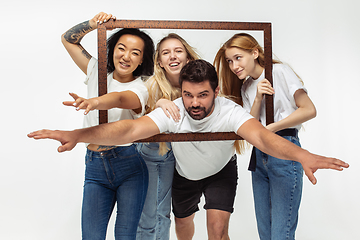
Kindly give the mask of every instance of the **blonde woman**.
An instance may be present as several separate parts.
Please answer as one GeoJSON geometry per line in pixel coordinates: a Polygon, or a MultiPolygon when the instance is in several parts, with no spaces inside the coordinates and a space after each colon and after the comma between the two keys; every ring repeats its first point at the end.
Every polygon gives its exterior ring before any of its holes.
{"type": "MultiPolygon", "coordinates": [[[[274,123],[267,125],[266,128],[299,146],[298,132],[302,123],[316,116],[316,110],[305,89],[300,78],[296,75],[290,67],[278,61],[273,61],[273,87],[264,76],[264,54],[263,50],[256,40],[249,34],[242,33],[233,35],[219,50],[214,61],[220,79],[221,93],[234,96],[236,102],[240,104],[265,126],[266,125],[265,112],[264,94],[274,95],[274,123]]],[[[282,160],[268,155],[254,147],[249,169],[252,170],[252,182],[257,223],[260,239],[295,239],[295,231],[297,226],[298,214],[301,198],[303,178],[303,168],[299,162],[282,160]]]]}
{"type": "MultiPolygon", "coordinates": [[[[165,240],[169,240],[171,201],[171,190],[175,164],[175,160],[170,143],[144,143],[138,145],[138,150],[145,161],[147,165],[149,173],[149,186],[143,210],[138,228],[137,239],[142,240],[158,239],[165,240]]],[[[157,43],[154,61],[154,76],[147,81],[147,85],[149,90],[149,97],[147,105],[147,113],[160,106],[170,118],[170,114],[176,120],[180,117],[178,109],[176,105],[171,101],[181,96],[179,81],[180,71],[187,62],[200,58],[195,51],[185,40],[175,33],[171,33],[157,43]]]]}

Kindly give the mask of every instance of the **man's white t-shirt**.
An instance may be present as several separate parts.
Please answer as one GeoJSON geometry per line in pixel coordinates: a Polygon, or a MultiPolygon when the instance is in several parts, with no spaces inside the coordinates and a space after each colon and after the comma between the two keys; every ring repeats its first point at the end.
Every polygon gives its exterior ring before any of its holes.
{"type": "MultiPolygon", "coordinates": [[[[114,92],[131,91],[135,93],[138,97],[141,103],[142,108],[141,112],[137,114],[133,110],[129,109],[113,108],[108,111],[108,122],[114,122],[119,120],[128,119],[134,119],[138,118],[143,115],[145,111],[145,107],[148,97],[148,92],[145,84],[140,77],[130,82],[122,83],[114,79],[113,78],[113,73],[107,75],[107,93],[114,92]]],[[[85,82],[87,86],[88,94],[87,98],[92,98],[98,96],[98,62],[94,57],[88,62],[87,72],[87,76],[85,82]]],[[[93,110],[84,116],[84,121],[83,126],[88,127],[95,126],[99,124],[99,115],[98,110],[93,110]]],[[[132,145],[132,143],[121,145],[122,146],[132,145]]]]}
{"type": "MultiPolygon", "coordinates": [[[[167,117],[161,108],[156,109],[147,115],[153,120],[158,127],[161,133],[165,132],[178,133],[215,132],[236,132],[244,122],[245,122],[253,117],[248,113],[239,105],[230,100],[223,97],[217,97],[215,100],[215,107],[210,116],[200,120],[194,120],[187,112],[183,104],[182,98],[177,99],[173,102],[179,107],[181,118],[179,122],[175,122],[172,118],[167,117]]],[[[205,178],[215,174],[221,170],[229,161],[235,152],[234,144],[234,140],[228,141],[215,141],[181,142],[172,142],[172,147],[176,161],[176,169],[181,176],[191,180],[197,180],[205,178]]]]}

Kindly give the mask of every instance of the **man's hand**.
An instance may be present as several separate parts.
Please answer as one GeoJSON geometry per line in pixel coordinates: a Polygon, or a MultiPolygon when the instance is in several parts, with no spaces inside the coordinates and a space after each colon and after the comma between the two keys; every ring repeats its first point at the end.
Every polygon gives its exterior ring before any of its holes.
{"type": "Polygon", "coordinates": [[[62,146],[58,147],[58,152],[70,151],[75,147],[78,142],[77,140],[75,131],[69,131],[49,130],[40,130],[31,133],[27,135],[29,138],[40,139],[51,139],[56,140],[60,142],[62,146]]]}
{"type": "Polygon", "coordinates": [[[272,156],[280,159],[297,161],[301,163],[303,167],[305,173],[309,180],[315,185],[317,181],[314,174],[318,169],[332,169],[340,171],[344,168],[348,168],[349,164],[345,163],[345,162],[335,158],[330,158],[310,153],[310,152],[306,150],[301,148],[287,140],[267,130],[255,119],[251,119],[247,121],[238,129],[237,134],[262,151],[272,156]]]}
{"type": "Polygon", "coordinates": [[[350,165],[341,160],[334,158],[330,158],[314,154],[308,152],[309,156],[306,157],[301,160],[301,163],[303,167],[305,173],[309,180],[315,185],[317,182],[317,180],[314,174],[318,169],[332,169],[337,170],[342,172],[343,168],[348,168],[349,166],[350,165]]]}

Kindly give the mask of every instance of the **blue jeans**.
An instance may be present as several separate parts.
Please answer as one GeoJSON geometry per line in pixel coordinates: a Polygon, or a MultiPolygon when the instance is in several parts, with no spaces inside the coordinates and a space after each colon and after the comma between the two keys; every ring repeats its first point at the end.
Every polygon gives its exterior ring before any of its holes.
{"type": "MultiPolygon", "coordinates": [[[[259,236],[261,240],[272,240],[295,239],[295,232],[298,221],[298,211],[300,206],[303,182],[303,170],[302,165],[298,162],[279,159],[266,154],[256,148],[256,171],[252,173],[252,180],[255,208],[257,224],[259,236]]],[[[284,138],[299,146],[300,145],[298,137],[286,136],[284,138]]]]}
{"type": "MultiPolygon", "coordinates": [[[[137,240],[168,240],[170,236],[169,235],[171,220],[170,221],[171,203],[171,192],[175,163],[175,159],[172,150],[168,151],[165,155],[162,156],[158,154],[159,143],[147,143],[145,144],[138,144],[138,150],[145,161],[147,165],[149,173],[149,186],[143,210],[137,231],[137,240]]],[[[171,146],[168,142],[168,145],[171,150],[171,146]]]]}
{"type": "Polygon", "coordinates": [[[146,195],[148,184],[148,174],[146,164],[136,150],[134,143],[133,145],[124,147],[117,147],[108,151],[98,152],[87,150],[86,159],[85,182],[84,187],[82,211],[82,239],[89,240],[104,240],[106,237],[107,225],[116,202],[117,208],[115,228],[115,240],[135,240],[137,227],[141,214],[146,195]]]}

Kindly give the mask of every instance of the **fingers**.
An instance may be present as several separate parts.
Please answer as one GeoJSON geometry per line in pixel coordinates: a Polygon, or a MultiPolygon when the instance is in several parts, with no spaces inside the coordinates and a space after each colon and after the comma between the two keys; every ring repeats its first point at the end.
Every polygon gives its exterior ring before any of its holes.
{"type": "Polygon", "coordinates": [[[89,103],[84,99],[81,100],[83,101],[76,103],[75,107],[76,106],[77,107],[76,110],[85,109],[87,109],[89,105],[89,103]]]}
{"type": "Polygon", "coordinates": [[[57,150],[59,153],[64,152],[67,150],[63,148],[65,147],[63,146],[59,146],[57,150]]]}
{"type": "Polygon", "coordinates": [[[35,131],[31,133],[30,132],[27,136],[30,138],[39,139],[45,139],[50,138],[50,132],[52,131],[44,129],[43,130],[35,131]]]}
{"type": "Polygon", "coordinates": [[[305,164],[303,165],[304,169],[304,171],[309,180],[315,185],[317,183],[317,179],[315,178],[314,173],[319,169],[331,169],[339,171],[341,171],[345,168],[349,168],[349,164],[341,160],[334,158],[330,158],[317,155],[315,158],[317,158],[311,165],[305,164]]]}
{"type": "Polygon", "coordinates": [[[176,122],[180,120],[180,115],[179,110],[177,106],[173,107],[169,107],[167,110],[170,114],[174,121],[175,120],[176,122]]]}
{"type": "Polygon", "coordinates": [[[320,160],[318,160],[317,169],[331,169],[339,171],[342,171],[344,167],[345,168],[349,168],[349,164],[341,160],[335,158],[331,158],[317,155],[319,156],[316,157],[320,160]]]}
{"type": "Polygon", "coordinates": [[[171,117],[175,122],[176,120],[176,122],[180,120],[180,115],[179,108],[174,104],[172,105],[166,105],[161,107],[168,118],[170,118],[171,117]]]}
{"type": "Polygon", "coordinates": [[[166,108],[169,113],[173,119],[173,120],[177,122],[178,121],[180,120],[180,111],[177,105],[172,102],[168,102],[170,103],[166,105],[166,108]]]}
{"type": "Polygon", "coordinates": [[[79,97],[77,94],[73,93],[69,93],[70,96],[73,97],[74,100],[76,101],[79,97]]]}
{"type": "Polygon", "coordinates": [[[77,94],[73,93],[69,93],[74,99],[76,101],[64,101],[63,104],[69,106],[70,106],[70,103],[72,107],[73,106],[77,108],[76,110],[83,109],[87,108],[85,107],[84,106],[84,101],[87,100],[83,98],[78,96],[77,94]]]}
{"type": "Polygon", "coordinates": [[[327,168],[336,170],[341,171],[344,169],[342,168],[348,168],[349,166],[349,164],[344,162],[345,161],[342,161],[338,159],[332,158],[330,162],[329,161],[328,166],[327,168]]]}
{"type": "Polygon", "coordinates": [[[268,79],[264,79],[259,82],[260,83],[265,83],[269,85],[270,87],[271,85],[270,81],[266,80],[268,79]]]}
{"type": "Polygon", "coordinates": [[[257,88],[258,93],[262,95],[265,94],[272,95],[274,94],[274,90],[270,83],[267,79],[264,79],[262,80],[258,83],[257,88]]]}
{"type": "Polygon", "coordinates": [[[176,120],[176,122],[180,120],[180,111],[176,104],[175,105],[172,101],[165,99],[161,99],[157,101],[156,106],[157,107],[161,107],[164,112],[169,119],[170,117],[170,115],[175,122],[176,120]]]}
{"type": "Polygon", "coordinates": [[[170,118],[170,116],[169,112],[168,112],[166,107],[161,107],[167,117],[170,118]]]}
{"type": "Polygon", "coordinates": [[[96,109],[97,105],[98,107],[99,101],[98,102],[97,98],[92,98],[90,99],[82,99],[82,102],[77,106],[77,110],[84,109],[85,109],[85,110],[84,114],[86,115],[92,110],[96,109]]]}
{"type": "Polygon", "coordinates": [[[71,106],[74,107],[74,103],[76,102],[73,101],[65,101],[64,100],[63,105],[67,106],[71,106]]]}
{"type": "Polygon", "coordinates": [[[73,137],[71,137],[71,133],[66,131],[53,130],[49,130],[43,129],[44,130],[35,131],[26,135],[30,138],[37,139],[51,139],[59,141],[61,144],[61,146],[57,148],[58,152],[70,151],[71,150],[75,147],[77,142],[73,140],[73,137]]]}
{"type": "Polygon", "coordinates": [[[94,99],[86,99],[78,96],[77,94],[73,93],[69,93],[70,97],[71,95],[75,101],[65,101],[62,103],[66,106],[70,106],[75,107],[78,112],[81,109],[85,109],[84,115],[85,114],[86,116],[89,112],[90,111],[96,109],[96,107],[98,104],[98,100],[94,99]]]}
{"type": "Polygon", "coordinates": [[[76,146],[69,143],[66,143],[58,147],[57,151],[60,153],[67,151],[70,151],[76,146]]]}
{"type": "Polygon", "coordinates": [[[111,19],[116,20],[116,17],[111,14],[103,13],[105,12],[101,12],[95,16],[96,20],[97,23],[101,24],[106,22],[110,20],[111,19]]]}
{"type": "Polygon", "coordinates": [[[349,164],[343,161],[338,159],[334,159],[333,162],[334,160],[334,164],[336,164],[339,168],[340,166],[341,170],[344,168],[348,168],[349,166],[349,164]]]}
{"type": "Polygon", "coordinates": [[[77,94],[73,93],[69,93],[69,95],[76,101],[65,101],[64,100],[63,105],[76,107],[81,100],[83,98],[80,98],[77,94]]]}
{"type": "Polygon", "coordinates": [[[85,109],[84,115],[87,115],[92,109],[90,105],[89,105],[86,107],[86,111],[85,109]]]}
{"type": "Polygon", "coordinates": [[[310,169],[304,169],[305,174],[308,178],[310,182],[314,185],[317,183],[317,180],[313,173],[310,169]]]}

